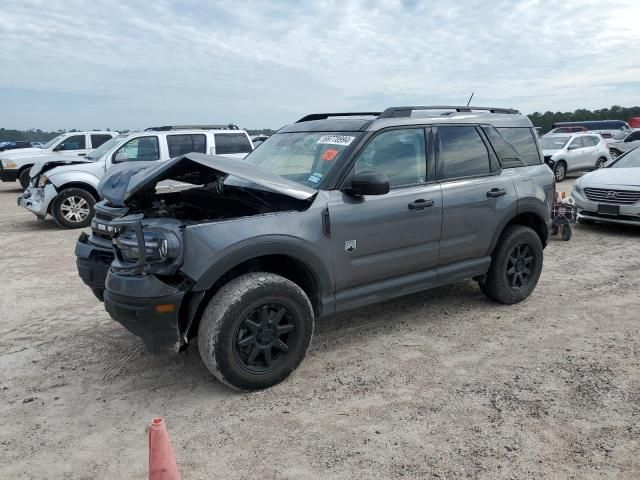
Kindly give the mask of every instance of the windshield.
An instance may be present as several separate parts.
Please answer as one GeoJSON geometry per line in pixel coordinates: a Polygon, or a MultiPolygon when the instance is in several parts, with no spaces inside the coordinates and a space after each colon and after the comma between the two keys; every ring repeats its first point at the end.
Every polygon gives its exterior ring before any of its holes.
{"type": "Polygon", "coordinates": [[[607,168],[640,168],[640,148],[635,148],[622,157],[617,161],[607,168]]]}
{"type": "Polygon", "coordinates": [[[622,130],[614,135],[612,138],[613,139],[617,140],[621,140],[625,138],[629,133],[628,131],[622,130]]]}
{"type": "MultiPolygon", "coordinates": [[[[264,170],[281,176],[297,183],[317,189],[334,165],[340,160],[342,154],[356,139],[362,133],[358,132],[298,132],[277,134],[270,137],[248,156],[245,160],[264,170]]],[[[224,183],[237,183],[237,178],[232,181],[224,183]]]]}
{"type": "Polygon", "coordinates": [[[568,136],[566,137],[549,137],[541,139],[541,145],[543,150],[557,150],[563,148],[567,143],[572,138],[568,136]]]}
{"type": "Polygon", "coordinates": [[[56,143],[64,137],[64,135],[60,135],[47,142],[44,146],[40,147],[46,149],[50,148],[56,143]]]}
{"type": "Polygon", "coordinates": [[[119,143],[128,136],[124,135],[120,135],[115,137],[114,137],[101,145],[97,148],[93,150],[86,155],[86,158],[90,160],[96,160],[100,158],[106,153],[113,147],[114,147],[119,143]]]}

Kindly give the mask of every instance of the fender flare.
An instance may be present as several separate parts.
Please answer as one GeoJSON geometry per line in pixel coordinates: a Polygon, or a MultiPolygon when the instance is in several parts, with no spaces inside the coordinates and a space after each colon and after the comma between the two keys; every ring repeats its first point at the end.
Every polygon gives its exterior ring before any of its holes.
{"type": "Polygon", "coordinates": [[[519,200],[518,203],[517,211],[503,220],[496,229],[493,236],[488,250],[487,255],[492,255],[499,239],[507,225],[511,223],[517,216],[524,214],[531,214],[538,218],[544,226],[543,238],[542,239],[543,248],[548,244],[549,236],[549,231],[551,224],[550,210],[544,203],[539,200],[519,200]]]}
{"type": "Polygon", "coordinates": [[[225,274],[239,265],[256,258],[274,255],[280,255],[290,257],[304,265],[308,269],[316,284],[317,293],[320,299],[333,293],[333,281],[332,272],[327,270],[323,261],[311,247],[290,237],[282,235],[275,235],[247,245],[237,246],[231,251],[222,255],[220,260],[216,261],[202,274],[193,287],[193,291],[208,290],[225,274]]]}

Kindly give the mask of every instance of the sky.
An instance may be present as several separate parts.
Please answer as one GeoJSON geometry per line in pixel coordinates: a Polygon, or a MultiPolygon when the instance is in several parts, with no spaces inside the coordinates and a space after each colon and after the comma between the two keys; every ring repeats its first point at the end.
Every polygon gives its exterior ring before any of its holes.
{"type": "Polygon", "coordinates": [[[43,130],[108,128],[135,129],[168,124],[235,123],[244,128],[279,128],[311,112],[374,111],[397,105],[465,104],[474,91],[473,105],[511,107],[526,113],[611,107],[640,105],[640,0],[519,1],[483,0],[433,1],[408,0],[324,1],[108,1],[0,0],[0,127],[43,130]]]}

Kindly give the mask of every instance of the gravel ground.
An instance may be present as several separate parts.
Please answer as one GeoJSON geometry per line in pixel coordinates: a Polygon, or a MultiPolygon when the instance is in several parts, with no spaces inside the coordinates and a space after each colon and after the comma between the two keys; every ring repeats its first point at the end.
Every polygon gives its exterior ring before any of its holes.
{"type": "MultiPolygon", "coordinates": [[[[319,322],[313,344],[301,367],[285,382],[269,390],[247,394],[233,393],[214,380],[200,360],[196,349],[172,358],[155,357],[141,350],[139,341],[113,322],[76,275],[73,250],[78,231],[59,230],[52,221],[38,222],[32,214],[16,206],[17,187],[4,183],[0,191],[0,478],[147,478],[147,426],[154,415],[166,417],[183,479],[265,479],[528,478],[640,478],[640,391],[639,338],[640,229],[605,226],[577,226],[570,243],[554,239],[545,252],[545,264],[539,285],[531,297],[517,306],[500,306],[486,299],[473,282],[462,283],[360,309],[319,322]]],[[[571,180],[560,185],[568,190],[571,180]]]]}

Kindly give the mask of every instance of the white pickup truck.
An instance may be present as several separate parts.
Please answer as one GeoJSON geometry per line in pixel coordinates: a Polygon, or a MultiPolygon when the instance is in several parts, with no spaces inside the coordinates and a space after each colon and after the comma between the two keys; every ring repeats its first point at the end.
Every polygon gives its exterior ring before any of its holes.
{"type": "Polygon", "coordinates": [[[132,133],[115,137],[81,158],[42,159],[31,168],[29,185],[18,199],[18,204],[35,214],[38,218],[44,219],[49,213],[59,225],[66,228],[82,228],[89,225],[94,215],[93,205],[100,199],[97,190],[99,181],[110,167],[124,163],[135,162],[143,164],[147,162],[161,162],[187,153],[196,152],[214,155],[219,155],[241,159],[253,150],[253,145],[247,133],[236,126],[230,125],[188,126],[170,126],[149,128],[144,131],[132,133]]]}
{"type": "Polygon", "coordinates": [[[0,179],[5,182],[19,181],[23,189],[27,187],[29,180],[29,170],[40,159],[78,158],[83,157],[92,150],[100,146],[118,134],[118,132],[108,131],[93,131],[89,132],[67,132],[56,137],[41,147],[22,148],[10,150],[0,153],[0,179]]]}

